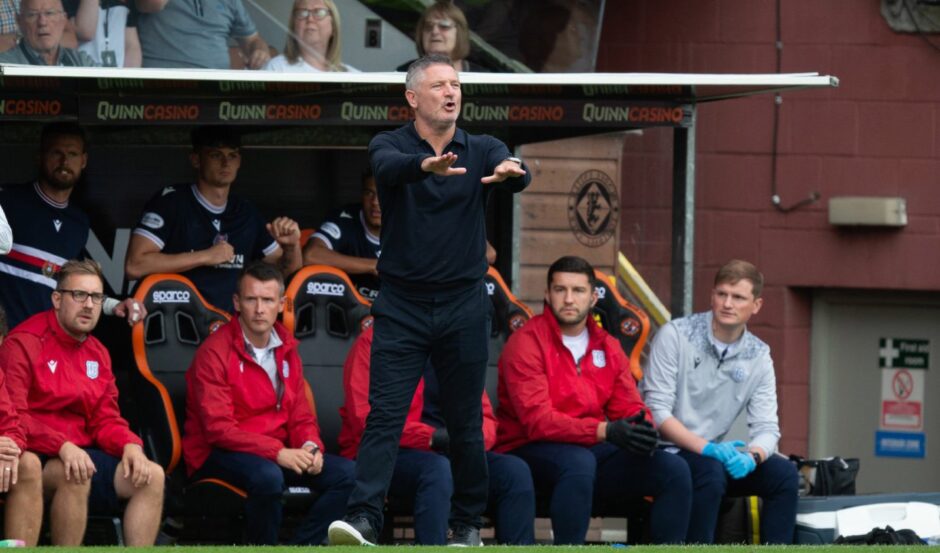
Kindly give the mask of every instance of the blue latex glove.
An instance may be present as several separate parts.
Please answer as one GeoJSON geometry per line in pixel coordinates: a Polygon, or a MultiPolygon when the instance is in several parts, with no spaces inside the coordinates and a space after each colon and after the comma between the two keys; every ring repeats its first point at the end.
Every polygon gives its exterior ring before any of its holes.
{"type": "Polygon", "coordinates": [[[739,452],[738,448],[743,448],[746,444],[742,441],[727,441],[725,442],[715,443],[711,442],[706,445],[702,452],[703,456],[714,458],[723,464],[725,464],[735,456],[739,452]]]}
{"type": "Polygon", "coordinates": [[[735,456],[724,463],[725,469],[733,479],[739,479],[743,478],[755,470],[757,465],[755,460],[750,452],[746,452],[736,451],[735,456]]]}

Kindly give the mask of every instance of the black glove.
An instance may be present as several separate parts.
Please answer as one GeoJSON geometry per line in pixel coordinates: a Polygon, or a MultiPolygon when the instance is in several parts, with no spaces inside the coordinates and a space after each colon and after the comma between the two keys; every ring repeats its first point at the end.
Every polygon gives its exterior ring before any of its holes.
{"type": "Polygon", "coordinates": [[[432,451],[446,455],[449,453],[449,435],[447,429],[444,427],[439,427],[434,430],[431,439],[430,447],[432,451]]]}
{"type": "Polygon", "coordinates": [[[639,455],[650,455],[656,447],[660,435],[645,418],[642,410],[632,417],[609,422],[607,426],[606,437],[607,441],[629,452],[639,455]]]}

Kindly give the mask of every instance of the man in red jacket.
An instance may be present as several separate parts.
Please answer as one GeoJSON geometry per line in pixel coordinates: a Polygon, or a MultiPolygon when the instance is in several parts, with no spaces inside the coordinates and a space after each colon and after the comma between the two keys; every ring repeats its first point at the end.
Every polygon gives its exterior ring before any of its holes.
{"type": "MultiPolygon", "coordinates": [[[[3,368],[0,365],[0,497],[5,497],[4,535],[6,539],[18,539],[24,541],[29,548],[37,545],[42,515],[42,493],[41,464],[39,458],[33,453],[26,451],[25,438],[17,412],[9,398],[6,388],[3,368]]],[[[5,312],[0,306],[0,346],[8,331],[5,312]]]]}
{"type": "Polygon", "coordinates": [[[95,261],[73,261],[64,264],[56,275],[56,287],[52,293],[53,309],[32,316],[14,329],[0,348],[0,365],[6,372],[9,395],[21,418],[29,450],[42,455],[46,461],[42,472],[43,488],[51,496],[50,521],[52,544],[80,546],[85,532],[88,510],[110,512],[119,510],[119,500],[128,500],[124,517],[125,543],[130,546],[153,545],[161,521],[165,474],[160,466],[148,460],[143,452],[141,439],[132,432],[118,410],[118,394],[108,351],[91,333],[99,319],[104,298],[101,268],[95,261]]]}
{"type": "MultiPolygon", "coordinates": [[[[427,363],[423,378],[419,382],[406,419],[389,491],[389,498],[413,509],[416,545],[442,545],[446,543],[453,485],[451,466],[447,456],[449,449],[449,437],[439,406],[439,386],[432,366],[427,363]]],[[[526,464],[519,458],[490,451],[495,444],[497,424],[489,398],[482,394],[482,427],[489,474],[489,511],[494,515],[497,541],[502,544],[525,545],[534,543],[535,498],[531,474],[526,464]]],[[[342,420],[339,442],[342,456],[355,460],[370,409],[369,400],[370,362],[373,331],[371,326],[357,338],[344,363],[344,405],[340,409],[342,420]]]]}
{"type": "Polygon", "coordinates": [[[353,482],[354,463],[341,457],[324,453],[317,420],[305,392],[302,363],[296,350],[297,342],[277,319],[284,306],[284,282],[280,269],[259,260],[246,266],[239,276],[233,300],[238,316],[209,337],[199,348],[187,373],[187,413],[183,443],[183,452],[189,474],[196,478],[220,478],[245,490],[248,495],[245,508],[246,536],[251,544],[277,544],[282,518],[282,495],[287,486],[307,486],[320,494],[294,535],[293,543],[318,545],[325,541],[327,528],[331,521],[342,516],[353,482]]]}
{"type": "Polygon", "coordinates": [[[506,344],[499,361],[498,450],[522,457],[531,467],[537,491],[549,497],[555,544],[583,544],[592,511],[602,513],[632,497],[652,496],[651,539],[656,543],[675,543],[685,539],[691,505],[691,478],[686,464],[675,455],[656,448],[658,437],[631,375],[630,363],[617,340],[599,327],[590,315],[597,298],[592,265],[579,257],[560,257],[548,270],[545,311],[513,334],[506,344]]]}

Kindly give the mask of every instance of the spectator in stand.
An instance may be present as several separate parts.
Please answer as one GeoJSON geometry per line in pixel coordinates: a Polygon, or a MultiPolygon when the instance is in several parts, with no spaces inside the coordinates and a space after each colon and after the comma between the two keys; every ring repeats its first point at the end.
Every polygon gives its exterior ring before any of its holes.
{"type": "MultiPolygon", "coordinates": [[[[442,545],[446,543],[449,511],[453,486],[450,462],[447,458],[449,450],[449,436],[439,406],[439,387],[434,369],[428,364],[413,397],[403,432],[389,492],[389,497],[412,507],[415,520],[415,541],[421,545],[442,545]]],[[[534,543],[535,497],[531,474],[526,464],[520,458],[491,451],[496,439],[496,420],[488,397],[484,392],[482,396],[483,430],[489,474],[488,509],[495,515],[496,537],[500,544],[524,545],[534,543]]],[[[369,410],[369,371],[373,331],[371,326],[359,336],[349,353],[344,366],[344,382],[345,402],[340,411],[343,422],[339,440],[342,455],[355,459],[369,410]]]]}
{"type": "Polygon", "coordinates": [[[203,0],[135,0],[140,13],[138,24],[144,67],[229,69],[232,65],[228,48],[228,39],[234,39],[244,60],[244,65],[251,69],[261,69],[270,59],[269,47],[257,31],[254,23],[244,7],[242,0],[219,0],[211,2],[203,0]]]}
{"type": "MultiPolygon", "coordinates": [[[[137,30],[137,10],[133,0],[81,0],[81,7],[85,8],[85,4],[93,4],[95,17],[89,33],[85,34],[76,17],[76,29],[78,37],[78,49],[91,57],[97,65],[108,67],[141,67],[141,47],[137,30]]],[[[69,0],[68,4],[76,1],[69,0]]]]}
{"type": "Polygon", "coordinates": [[[653,543],[681,543],[685,538],[689,520],[692,487],[688,467],[677,456],[656,448],[658,435],[635,384],[628,360],[619,342],[596,323],[590,312],[597,300],[593,267],[581,257],[567,256],[554,261],[548,272],[544,311],[510,336],[499,359],[498,450],[521,457],[529,464],[537,488],[550,496],[550,511],[555,544],[583,544],[593,509],[604,511],[606,506],[622,504],[625,498],[653,497],[650,519],[650,532],[653,543]]]}
{"type": "Polygon", "coordinates": [[[341,515],[353,484],[354,463],[342,457],[325,453],[303,375],[303,366],[297,351],[297,341],[277,319],[284,307],[284,280],[278,268],[263,262],[253,262],[239,276],[234,300],[238,315],[203,342],[186,373],[187,399],[183,452],[190,475],[197,479],[220,478],[246,490],[245,520],[248,543],[262,545],[276,545],[282,519],[282,497],[286,486],[305,486],[318,494],[306,516],[294,532],[292,544],[319,545],[325,541],[328,526],[332,519],[341,515]]]}
{"type": "Polygon", "coordinates": [[[21,38],[15,47],[0,54],[0,63],[57,66],[95,66],[94,62],[86,53],[61,45],[67,21],[67,16],[61,0],[21,0],[17,23],[22,34],[21,38]]]}
{"type": "MultiPolygon", "coordinates": [[[[478,71],[489,71],[485,68],[467,59],[470,52],[470,40],[468,23],[463,11],[450,0],[440,0],[425,9],[417,23],[415,31],[415,43],[419,58],[429,54],[441,54],[449,57],[454,68],[457,72],[478,71]]],[[[411,60],[397,67],[397,71],[406,71],[415,60],[411,60]]]]}
{"type": "MultiPolygon", "coordinates": [[[[43,127],[40,140],[37,181],[0,188],[0,204],[5,209],[9,223],[14,235],[11,250],[7,255],[0,256],[0,302],[6,310],[12,328],[33,314],[49,309],[52,305],[50,291],[56,288],[55,274],[67,259],[80,258],[89,235],[88,216],[69,201],[87,163],[86,137],[82,128],[73,122],[54,122],[43,127]]],[[[144,306],[131,297],[121,302],[108,297],[102,307],[105,314],[126,317],[132,326],[146,315],[144,306]]]]}
{"type": "MultiPolygon", "coordinates": [[[[7,392],[3,367],[0,365],[0,494],[5,494],[4,538],[22,540],[27,547],[36,547],[41,524],[43,503],[42,496],[42,468],[39,458],[33,453],[26,450],[25,432],[22,427],[20,418],[7,392]]],[[[0,307],[0,346],[7,333],[8,327],[4,311],[0,307]]]]}
{"type": "Polygon", "coordinates": [[[5,372],[9,395],[23,422],[28,449],[47,458],[42,475],[43,487],[50,501],[50,530],[53,545],[79,546],[83,540],[89,510],[110,514],[117,510],[122,500],[127,501],[124,517],[124,539],[128,546],[150,546],[154,543],[162,516],[164,474],[161,467],[146,458],[141,439],[130,430],[128,422],[121,417],[118,406],[118,394],[108,351],[91,333],[99,319],[104,298],[101,268],[95,261],[73,261],[66,262],[57,274],[57,287],[52,293],[53,309],[35,315],[15,328],[0,348],[0,364],[5,372]]]}
{"type": "Polygon", "coordinates": [[[769,346],[747,330],[747,323],[762,307],[763,276],[752,263],[733,259],[718,270],[714,279],[710,310],[670,321],[658,331],[650,351],[649,366],[642,384],[646,400],[664,438],[679,448],[677,456],[689,465],[694,487],[691,516],[686,542],[713,544],[719,508],[724,495],[741,496],[758,495],[763,501],[760,523],[760,538],[763,543],[788,544],[793,540],[797,507],[799,478],[795,467],[786,457],[775,454],[780,436],[777,411],[776,381],[769,346]],[[722,441],[741,411],[746,411],[749,441],[722,441]]]}
{"type": "Polygon", "coordinates": [[[196,172],[196,183],[167,187],[157,192],[147,204],[128,246],[125,267],[127,277],[134,280],[153,273],[181,273],[190,278],[206,299],[215,306],[228,311],[233,310],[232,295],[236,290],[238,275],[247,262],[258,259],[278,264],[286,276],[301,268],[300,230],[296,222],[286,217],[279,217],[266,224],[255,207],[245,200],[230,193],[241,163],[240,136],[230,128],[221,125],[196,128],[192,133],[191,163],[196,172]]]}
{"type": "Polygon", "coordinates": [[[16,46],[19,31],[16,20],[19,9],[20,0],[0,0],[0,52],[6,51],[16,46]]]}
{"type": "Polygon", "coordinates": [[[270,71],[285,72],[359,72],[354,68],[341,62],[341,29],[339,13],[334,0],[295,0],[290,19],[290,29],[287,37],[284,53],[270,60],[263,69],[270,71]]]}

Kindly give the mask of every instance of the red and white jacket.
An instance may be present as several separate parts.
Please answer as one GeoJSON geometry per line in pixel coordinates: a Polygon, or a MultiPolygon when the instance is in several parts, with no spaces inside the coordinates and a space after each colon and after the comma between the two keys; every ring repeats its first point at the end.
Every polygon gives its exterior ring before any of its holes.
{"type": "MultiPolygon", "coordinates": [[[[359,336],[350,350],[344,364],[344,405],[340,409],[342,424],[339,438],[340,454],[352,460],[356,457],[370,407],[368,399],[369,391],[371,345],[374,330],[370,327],[359,336]]],[[[421,421],[424,407],[424,379],[418,385],[407,415],[399,447],[430,451],[430,441],[435,427],[421,421]]],[[[490,401],[485,392],[482,397],[484,446],[486,450],[492,449],[496,440],[496,421],[490,401]]]]}
{"type": "Polygon", "coordinates": [[[647,419],[651,420],[649,412],[642,400],[630,371],[630,363],[618,341],[597,325],[592,317],[588,317],[589,343],[584,356],[577,366],[571,352],[563,345],[560,328],[554,316],[546,305],[543,314],[534,317],[512,335],[505,345],[499,361],[499,380],[498,435],[496,451],[509,451],[531,442],[543,441],[569,443],[589,446],[597,443],[597,427],[599,423],[631,416],[644,409],[647,419]]]}
{"type": "Polygon", "coordinates": [[[281,448],[299,448],[309,440],[323,449],[317,420],[307,396],[302,364],[296,350],[297,343],[284,326],[277,322],[273,328],[283,343],[275,351],[277,374],[283,385],[283,393],[280,402],[268,375],[246,349],[244,333],[237,317],[207,338],[197,351],[187,373],[186,420],[182,444],[184,457],[189,475],[199,469],[214,448],[254,454],[275,462],[281,448]]]}
{"type": "Polygon", "coordinates": [[[96,447],[113,456],[121,458],[124,446],[130,443],[142,445],[141,439],[131,431],[126,420],[121,417],[118,405],[118,395],[108,350],[94,337],[89,335],[82,341],[76,340],[61,327],[53,309],[32,316],[14,329],[0,347],[0,365],[6,372],[8,393],[19,414],[29,450],[54,457],[66,441],[81,447],[96,447]]]}
{"type": "Polygon", "coordinates": [[[6,387],[4,372],[0,365],[0,435],[12,439],[22,451],[26,451],[27,447],[24,431],[21,426],[19,417],[17,411],[9,397],[6,387]]]}

